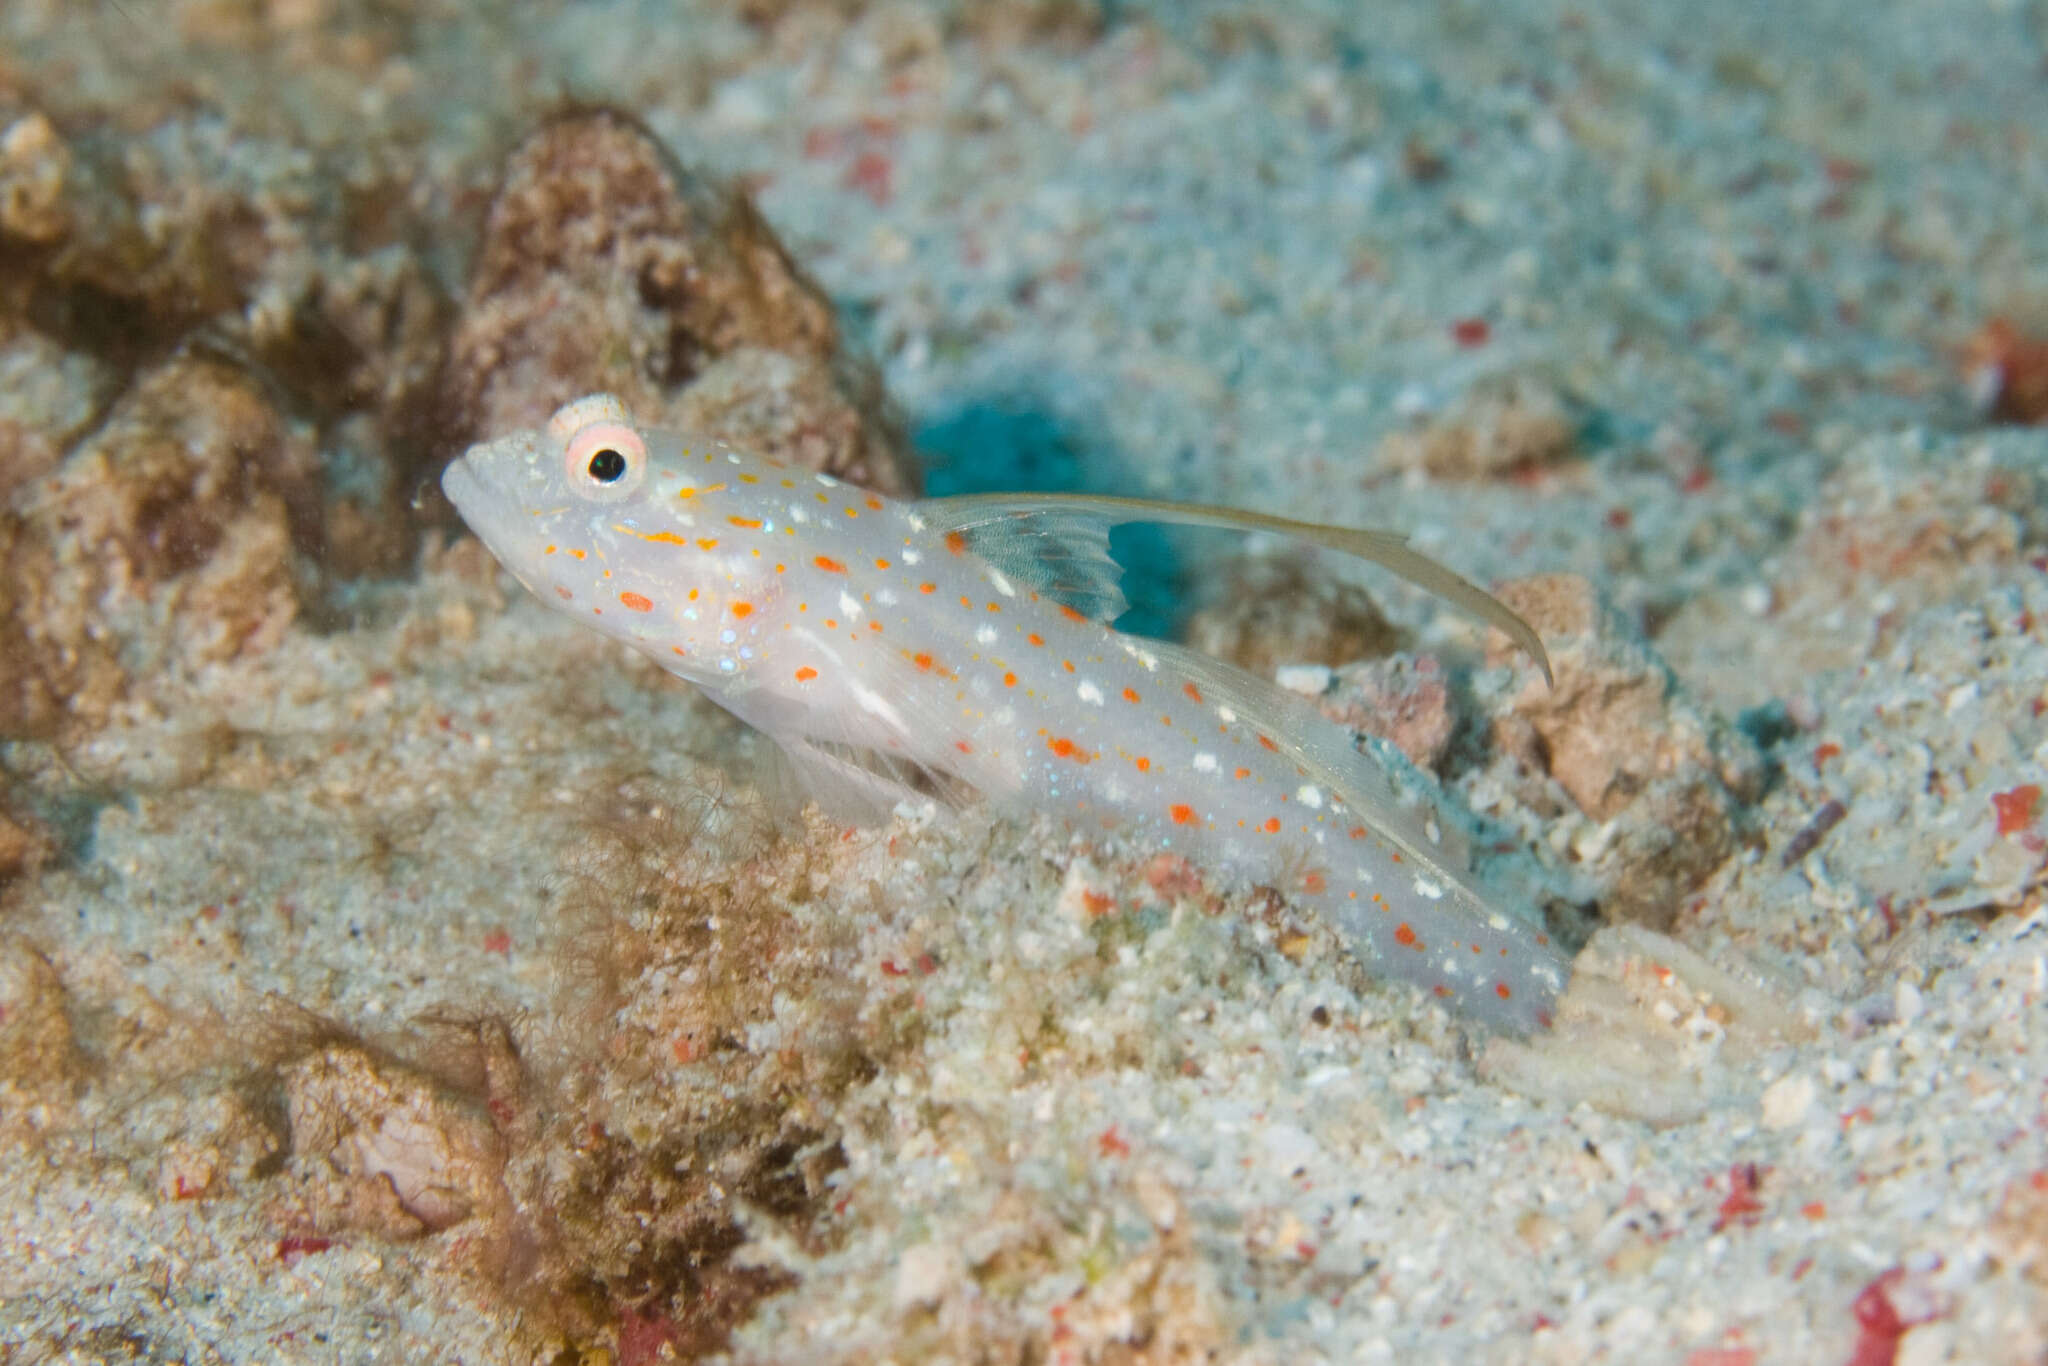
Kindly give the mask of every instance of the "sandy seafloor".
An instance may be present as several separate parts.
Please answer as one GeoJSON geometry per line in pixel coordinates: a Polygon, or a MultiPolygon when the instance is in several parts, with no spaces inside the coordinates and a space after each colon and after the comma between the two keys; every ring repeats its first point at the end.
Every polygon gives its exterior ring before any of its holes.
{"type": "MultiPolygon", "coordinates": [[[[1592,1019],[1522,1053],[1351,968],[1322,930],[1162,875],[1143,849],[1079,848],[1057,826],[905,811],[891,830],[759,844],[674,813],[753,783],[752,741],[685,690],[530,600],[429,507],[372,575],[293,580],[290,611],[239,649],[128,654],[116,691],[5,746],[8,827],[22,840],[0,912],[0,1361],[651,1361],[720,1348],[745,1361],[1990,1363],[2048,1361],[2048,811],[2048,438],[1995,403],[2002,376],[1958,359],[1993,318],[2048,325],[2048,18],[2035,3],[1005,4],[354,6],[347,0],[10,0],[0,12],[9,230],[34,233],[33,110],[65,139],[128,143],[250,204],[270,261],[141,341],[76,316],[124,287],[103,280],[55,321],[7,291],[8,495],[25,518],[183,329],[291,306],[291,234],[336,241],[324,174],[397,180],[380,262],[439,283],[456,317],[500,158],[565,97],[633,110],[686,163],[740,179],[882,373],[938,488],[1053,481],[1402,529],[1482,582],[1577,574],[1613,609],[1600,649],[1669,665],[1679,702],[1636,726],[1710,724],[1754,749],[1723,852],[1638,914],[1677,942],[1610,935],[1592,1019]],[[1548,415],[1539,450],[1507,472],[1401,457],[1486,417],[1490,393],[1548,415]],[[1838,824],[1793,847],[1832,800],[1838,824]]],[[[1358,574],[1416,653],[1462,679],[1450,787],[1513,837],[1494,884],[1609,887],[1651,816],[1565,797],[1489,741],[1489,715],[1535,706],[1532,678],[1416,594],[1358,574]]],[[[333,481],[344,446],[379,443],[418,482],[454,450],[432,423],[367,429],[332,395],[307,428],[333,481]]],[[[1140,585],[1151,608],[1224,576],[1202,548],[1140,585]]],[[[1594,700],[1545,740],[1611,724],[1594,700]]]]}

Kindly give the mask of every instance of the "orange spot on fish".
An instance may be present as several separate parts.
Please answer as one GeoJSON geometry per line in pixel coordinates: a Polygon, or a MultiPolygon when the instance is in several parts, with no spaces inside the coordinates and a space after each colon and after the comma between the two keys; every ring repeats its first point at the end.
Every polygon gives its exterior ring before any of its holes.
{"type": "Polygon", "coordinates": [[[1139,756],[1134,761],[1135,767],[1141,772],[1149,772],[1152,764],[1148,756],[1139,756]]]}
{"type": "Polygon", "coordinates": [[[859,514],[859,509],[849,505],[844,508],[845,515],[850,518],[857,518],[859,514]]]}
{"type": "Polygon", "coordinates": [[[800,682],[808,682],[818,677],[818,672],[815,668],[808,666],[802,666],[795,670],[794,678],[800,682]]]}
{"type": "Polygon", "coordinates": [[[627,591],[619,593],[618,597],[621,604],[631,610],[638,612],[650,612],[653,607],[653,603],[649,598],[634,592],[627,591]]]}
{"type": "Polygon", "coordinates": [[[745,618],[753,612],[753,605],[744,601],[736,601],[731,606],[732,615],[737,618],[745,618]]]}
{"type": "Polygon", "coordinates": [[[944,536],[944,543],[947,550],[954,555],[963,555],[966,551],[967,546],[966,539],[960,531],[951,531],[944,536]]]}
{"type": "Polygon", "coordinates": [[[701,550],[707,552],[713,550],[718,546],[719,542],[716,538],[699,538],[696,543],[701,550]]]}
{"type": "Polygon", "coordinates": [[[1495,989],[1497,996],[1501,999],[1506,1000],[1511,998],[1512,993],[1510,987],[1505,983],[1497,983],[1495,989]]]}
{"type": "Polygon", "coordinates": [[[1278,818],[1269,817],[1263,824],[1262,828],[1269,834],[1278,833],[1281,828],[1281,823],[1278,818]]]}
{"type": "Polygon", "coordinates": [[[573,599],[572,593],[566,587],[556,586],[554,591],[561,600],[568,601],[573,599]]]}
{"type": "Polygon", "coordinates": [[[573,548],[569,551],[571,556],[580,562],[587,559],[587,553],[581,549],[573,548]]]}
{"type": "Polygon", "coordinates": [[[1278,745],[1268,736],[1261,734],[1258,738],[1261,745],[1271,752],[1278,752],[1278,745]]]}
{"type": "Polygon", "coordinates": [[[1084,764],[1090,762],[1092,756],[1077,746],[1071,739],[1064,737],[1050,737],[1047,742],[1047,747],[1056,757],[1071,759],[1084,764]]]}
{"type": "Polygon", "coordinates": [[[1077,624],[1084,623],[1088,620],[1086,616],[1071,606],[1063,603],[1059,607],[1060,613],[1070,621],[1077,624]]]}
{"type": "Polygon", "coordinates": [[[936,586],[934,583],[927,582],[921,584],[919,590],[921,593],[929,595],[935,592],[936,586]]]}
{"type": "Polygon", "coordinates": [[[1250,769],[1243,767],[1238,767],[1234,769],[1234,777],[1241,780],[1250,777],[1250,769]]]}
{"type": "Polygon", "coordinates": [[[1016,687],[1018,680],[1014,672],[1006,672],[1003,676],[1002,680],[1005,687],[1016,687]]]}
{"type": "Polygon", "coordinates": [[[668,544],[682,546],[689,544],[688,539],[671,531],[662,531],[654,533],[645,533],[642,538],[652,543],[668,544]]]}
{"type": "Polygon", "coordinates": [[[961,740],[957,740],[953,743],[955,748],[964,754],[970,754],[973,752],[972,747],[967,741],[961,740]]]}
{"type": "Polygon", "coordinates": [[[1302,884],[1303,891],[1309,894],[1321,894],[1327,889],[1327,878],[1320,872],[1311,872],[1303,875],[1302,884]]]}
{"type": "Polygon", "coordinates": [[[1397,926],[1394,937],[1397,943],[1404,947],[1420,949],[1421,943],[1409,924],[1404,921],[1397,926]]]}
{"type": "Polygon", "coordinates": [[[1075,666],[1071,660],[1063,659],[1062,664],[1063,669],[1069,673],[1077,672],[1075,666]]]}
{"type": "Polygon", "coordinates": [[[732,515],[727,518],[729,524],[742,529],[759,529],[763,524],[761,519],[745,517],[737,515],[732,515]]]}
{"type": "Polygon", "coordinates": [[[847,571],[844,564],[828,556],[820,555],[814,558],[814,563],[817,568],[827,573],[843,573],[847,571]]]}
{"type": "Polygon", "coordinates": [[[886,559],[878,558],[874,561],[875,567],[879,570],[888,570],[891,566],[891,562],[886,559]]]}
{"type": "Polygon", "coordinates": [[[1042,637],[1038,634],[1034,632],[1027,635],[1027,641],[1032,645],[1036,647],[1042,647],[1045,643],[1042,637]]]}
{"type": "Polygon", "coordinates": [[[687,652],[680,645],[672,645],[671,649],[673,653],[680,657],[687,657],[687,652]]]}
{"type": "Polygon", "coordinates": [[[998,603],[992,601],[987,603],[987,610],[991,613],[1000,613],[1002,609],[998,603]]]}
{"type": "Polygon", "coordinates": [[[544,554],[551,555],[557,553],[558,547],[552,543],[544,547],[544,554]]]}
{"type": "Polygon", "coordinates": [[[1360,825],[1351,828],[1348,832],[1349,838],[1356,840],[1365,838],[1369,834],[1367,827],[1360,825]]]}
{"type": "Polygon", "coordinates": [[[929,672],[933,666],[933,657],[928,653],[920,652],[912,656],[912,662],[920,671],[929,672]]]}
{"type": "Polygon", "coordinates": [[[1192,824],[1196,818],[1191,806],[1184,804],[1174,804],[1169,807],[1168,815],[1175,824],[1192,824]]]}
{"type": "Polygon", "coordinates": [[[880,499],[870,495],[865,501],[867,507],[872,511],[879,511],[883,510],[883,504],[880,499]]]}
{"type": "Polygon", "coordinates": [[[1124,700],[1130,703],[1135,704],[1140,701],[1140,697],[1135,689],[1126,687],[1122,691],[1122,696],[1124,700]]]}

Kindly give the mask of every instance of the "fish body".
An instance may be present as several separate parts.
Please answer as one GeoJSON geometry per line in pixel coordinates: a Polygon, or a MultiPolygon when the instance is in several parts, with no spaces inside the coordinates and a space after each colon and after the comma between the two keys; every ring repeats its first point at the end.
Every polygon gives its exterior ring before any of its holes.
{"type": "MultiPolygon", "coordinates": [[[[547,427],[474,446],[447,468],[442,485],[460,513],[508,569],[542,600],[643,652],[776,741],[828,811],[858,819],[887,813],[919,774],[1010,806],[1061,810],[1085,828],[1110,828],[1184,856],[1215,875],[1275,887],[1327,916],[1370,971],[1419,984],[1494,1027],[1520,1032],[1543,1026],[1565,978],[1564,961],[1539,929],[1495,906],[1464,879],[1374,760],[1309,705],[1262,680],[1180,647],[1121,635],[1102,620],[1118,606],[1105,526],[1142,507],[1053,498],[891,500],[820,474],[767,462],[708,440],[635,426],[617,400],[595,395],[562,408],[547,427]]],[[[1231,514],[1198,509],[1164,519],[1215,522],[1231,514]]]]}

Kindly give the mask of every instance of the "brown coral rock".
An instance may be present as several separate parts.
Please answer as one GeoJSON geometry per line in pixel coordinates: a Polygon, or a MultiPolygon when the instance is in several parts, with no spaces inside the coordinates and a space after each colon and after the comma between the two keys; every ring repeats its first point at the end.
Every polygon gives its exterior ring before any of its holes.
{"type": "Polygon", "coordinates": [[[879,381],[843,353],[830,301],[799,271],[747,197],[682,169],[652,134],[623,113],[596,111],[570,114],[544,126],[515,150],[506,165],[453,342],[446,396],[453,426],[473,437],[540,425],[559,404],[597,389],[617,393],[642,420],[656,425],[695,422],[708,435],[741,443],[769,436],[779,450],[807,465],[892,494],[914,491],[914,476],[895,429],[881,411],[879,381]]]}
{"type": "Polygon", "coordinates": [[[58,1083],[72,1074],[77,1065],[75,1042],[65,1007],[65,992],[57,973],[44,955],[17,937],[0,938],[0,1086],[40,1087],[58,1083]]]}
{"type": "Polygon", "coordinates": [[[149,664],[189,667],[271,647],[293,620],[298,606],[292,551],[318,542],[319,465],[309,437],[279,414],[253,380],[224,362],[187,355],[144,376],[102,425],[56,471],[25,488],[0,529],[0,734],[40,734],[66,723],[94,725],[125,688],[130,667],[149,664]]]}
{"type": "Polygon", "coordinates": [[[1185,637],[1194,648],[1234,663],[1261,677],[1271,678],[1278,667],[1288,664],[1340,665],[1387,654],[1399,645],[1399,631],[1385,619],[1364,589],[1338,579],[1304,556],[1241,558],[1227,568],[1215,600],[1189,619],[1185,637]]]}
{"type": "Polygon", "coordinates": [[[1367,732],[1389,742],[1420,767],[1437,771],[1449,749],[1457,725],[1446,675],[1434,657],[1399,655],[1344,667],[1337,672],[1334,689],[1318,703],[1326,716],[1349,729],[1367,732]]]}
{"type": "Polygon", "coordinates": [[[1419,471],[1438,478],[1473,480],[1501,478],[1527,473],[1565,461],[1576,449],[1576,430],[1562,399],[1548,386],[1528,379],[1477,385],[1450,413],[1421,431],[1391,433],[1377,452],[1377,462],[1385,468],[1419,471]]]}
{"type": "Polygon", "coordinates": [[[499,1223],[510,1213],[503,1181],[504,1149],[487,1115],[412,1070],[345,1042],[319,1048],[284,1072],[284,1094],[292,1148],[317,1223],[328,1229],[351,1228],[386,1237],[410,1237],[476,1218],[499,1223]]]}
{"type": "MultiPolygon", "coordinates": [[[[1744,808],[1761,794],[1762,762],[1752,743],[1685,697],[1662,662],[1578,576],[1553,574],[1505,584],[1498,595],[1533,625],[1546,642],[1556,674],[1555,688],[1546,688],[1530,665],[1494,733],[1498,747],[1554,780],[1587,816],[1614,826],[1601,862],[1608,884],[1601,906],[1607,917],[1669,926],[1685,893],[1700,883],[1737,845],[1744,808]]],[[[1508,662],[1515,652],[1505,636],[1494,633],[1488,651],[1494,662],[1508,662]]]]}

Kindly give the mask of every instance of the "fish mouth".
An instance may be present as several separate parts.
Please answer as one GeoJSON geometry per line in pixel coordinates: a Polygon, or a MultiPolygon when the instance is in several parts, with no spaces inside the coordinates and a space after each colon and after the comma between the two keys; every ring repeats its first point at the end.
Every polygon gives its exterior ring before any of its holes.
{"type": "Polygon", "coordinates": [[[466,522],[473,522],[475,512],[479,510],[486,496],[484,485],[470,466],[467,454],[456,456],[444,469],[440,482],[444,494],[466,522]]]}

